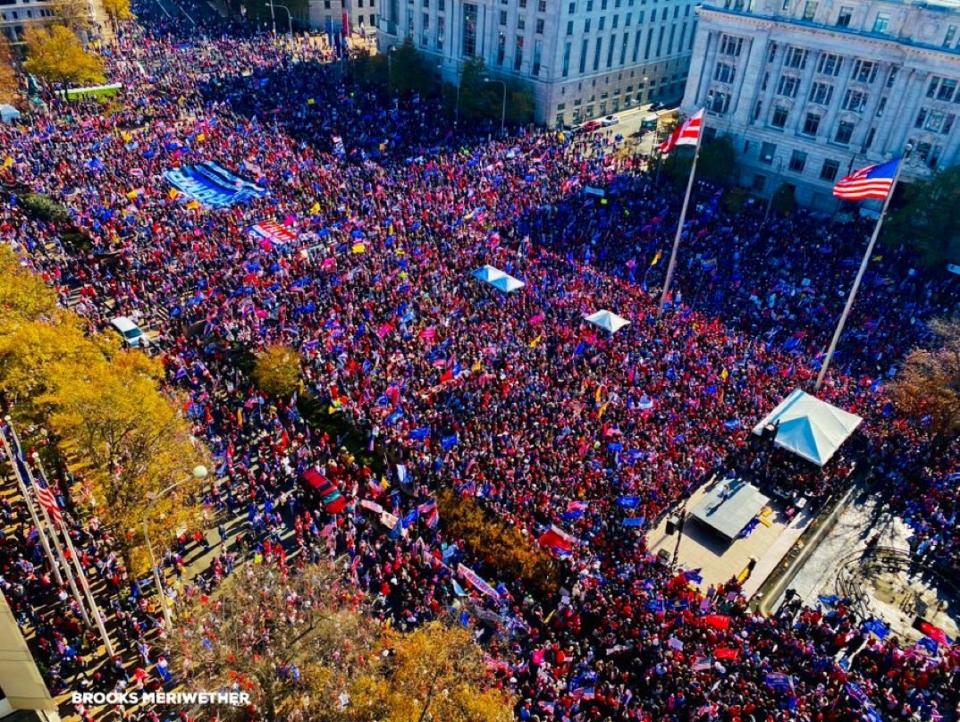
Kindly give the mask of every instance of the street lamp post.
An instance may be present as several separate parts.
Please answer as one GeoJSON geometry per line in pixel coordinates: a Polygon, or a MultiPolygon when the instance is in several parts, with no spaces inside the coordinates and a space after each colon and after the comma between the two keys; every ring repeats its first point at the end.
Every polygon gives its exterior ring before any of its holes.
{"type": "Polygon", "coordinates": [[[275,12],[273,0],[269,1],[271,2],[265,4],[270,8],[272,31],[272,35],[276,38],[276,27],[275,12]]]}
{"type": "Polygon", "coordinates": [[[276,35],[276,26],[274,12],[275,14],[274,7],[282,8],[286,12],[288,19],[288,31],[291,36],[293,35],[292,20],[292,16],[289,7],[283,4],[275,3],[271,0],[271,2],[265,4],[271,7],[271,18],[273,22],[273,34],[276,35]]]}
{"type": "Polygon", "coordinates": [[[501,137],[504,133],[505,127],[505,117],[506,99],[507,87],[505,81],[496,79],[484,78],[484,83],[497,83],[501,84],[503,89],[501,113],[501,124],[500,131],[501,137]]]}
{"type": "MultiPolygon", "coordinates": [[[[142,522],[145,541],[148,549],[155,584],[167,631],[172,627],[172,616],[168,606],[157,561],[149,534],[149,517],[145,514],[142,522]]],[[[157,494],[148,495],[148,499],[154,501],[165,496],[190,479],[185,478],[168,486],[157,494]]],[[[208,473],[207,468],[201,464],[193,468],[192,478],[200,480],[206,477],[208,473]]]]}

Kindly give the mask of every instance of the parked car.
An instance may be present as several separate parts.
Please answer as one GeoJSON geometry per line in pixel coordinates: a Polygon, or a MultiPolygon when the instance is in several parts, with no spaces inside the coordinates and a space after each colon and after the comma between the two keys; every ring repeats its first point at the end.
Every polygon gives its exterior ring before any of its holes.
{"type": "Polygon", "coordinates": [[[601,127],[601,122],[598,120],[591,120],[584,123],[581,127],[581,132],[591,132],[596,130],[601,127]]]}
{"type": "Polygon", "coordinates": [[[603,127],[609,127],[615,125],[619,123],[619,118],[613,115],[609,115],[604,117],[601,122],[603,127]]]}
{"type": "Polygon", "coordinates": [[[129,318],[125,316],[119,316],[114,318],[110,322],[111,326],[122,336],[126,345],[132,348],[142,348],[147,347],[150,343],[149,339],[140,327],[129,318]]]}

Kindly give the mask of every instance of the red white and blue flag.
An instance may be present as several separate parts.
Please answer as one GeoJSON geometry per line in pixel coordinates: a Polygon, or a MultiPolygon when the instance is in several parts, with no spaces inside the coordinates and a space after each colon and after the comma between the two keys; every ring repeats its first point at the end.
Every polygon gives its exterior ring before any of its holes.
{"type": "Polygon", "coordinates": [[[431,500],[418,506],[417,509],[420,515],[425,521],[430,528],[437,528],[439,521],[439,517],[437,503],[435,500],[431,500]]]}
{"type": "Polygon", "coordinates": [[[837,182],[833,189],[833,195],[838,198],[850,201],[859,201],[871,199],[885,200],[891,191],[901,158],[896,158],[881,164],[870,165],[859,170],[837,182]]]}
{"type": "Polygon", "coordinates": [[[539,538],[539,542],[541,546],[551,549],[562,555],[566,555],[572,553],[574,547],[578,541],[575,537],[566,532],[555,525],[551,525],[539,538]]]}
{"type": "Polygon", "coordinates": [[[681,124],[678,125],[667,139],[658,146],[660,154],[666,154],[672,151],[677,145],[697,145],[702,130],[703,124],[704,110],[700,109],[681,124]]]}

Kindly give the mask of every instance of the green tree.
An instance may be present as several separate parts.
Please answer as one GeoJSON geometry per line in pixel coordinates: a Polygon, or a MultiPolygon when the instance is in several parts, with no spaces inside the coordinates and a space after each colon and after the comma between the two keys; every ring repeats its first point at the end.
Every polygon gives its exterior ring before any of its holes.
{"type": "Polygon", "coordinates": [[[388,62],[389,84],[392,92],[398,95],[405,95],[416,93],[425,96],[436,91],[438,87],[436,79],[437,72],[426,59],[415,47],[411,38],[407,37],[404,42],[390,51],[390,58],[388,62]]]}
{"type": "MultiPolygon", "coordinates": [[[[732,143],[728,137],[722,136],[710,141],[702,141],[697,168],[697,178],[725,186],[733,185],[736,178],[736,154],[732,143]]],[[[663,170],[672,181],[679,186],[683,186],[687,181],[693,157],[693,146],[679,146],[673,150],[664,161],[663,170]]]]}
{"type": "Polygon", "coordinates": [[[487,75],[485,64],[482,58],[470,58],[463,65],[460,77],[460,115],[464,118],[483,118],[499,120],[500,112],[501,85],[483,82],[487,75]]]}
{"type": "Polygon", "coordinates": [[[901,200],[884,225],[882,236],[884,243],[896,246],[904,243],[913,246],[919,253],[924,263],[930,266],[941,266],[946,262],[960,260],[960,214],[954,212],[960,203],[960,165],[939,170],[930,180],[899,184],[897,188],[903,190],[897,194],[901,200]]]}
{"type": "Polygon", "coordinates": [[[105,77],[101,58],[85,51],[75,33],[63,25],[53,25],[48,28],[28,27],[25,33],[27,48],[27,59],[24,65],[24,70],[49,82],[81,84],[95,84],[104,82],[105,77]]]}

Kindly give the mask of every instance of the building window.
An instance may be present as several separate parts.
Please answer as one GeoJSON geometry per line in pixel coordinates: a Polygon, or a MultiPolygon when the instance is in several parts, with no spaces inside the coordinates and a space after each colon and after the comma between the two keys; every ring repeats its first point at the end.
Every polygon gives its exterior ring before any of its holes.
{"type": "Polygon", "coordinates": [[[591,29],[591,20],[592,19],[588,18],[584,21],[584,33],[589,33],[591,29]]]}
{"type": "Polygon", "coordinates": [[[763,193],[765,187],[766,181],[766,176],[759,174],[754,174],[752,180],[752,190],[757,193],[763,193]]]}
{"type": "Polygon", "coordinates": [[[566,34],[568,37],[573,35],[574,27],[574,22],[572,21],[568,21],[567,24],[566,34]]]}
{"type": "Polygon", "coordinates": [[[831,182],[835,180],[837,176],[839,168],[839,162],[832,159],[825,159],[822,166],[820,174],[820,179],[831,182]]]}
{"type": "Polygon", "coordinates": [[[920,142],[916,144],[916,153],[920,160],[926,163],[931,169],[935,169],[942,151],[942,146],[932,144],[928,142],[920,142]]]}
{"type": "Polygon", "coordinates": [[[742,49],[743,39],[739,37],[732,36],[724,34],[721,39],[720,50],[721,54],[735,57],[739,57],[742,49]]]}
{"type": "Polygon", "coordinates": [[[805,69],[808,52],[806,49],[794,47],[788,47],[784,63],[786,67],[797,69],[805,69]]]}
{"type": "Polygon", "coordinates": [[[874,23],[873,32],[877,33],[886,34],[889,28],[890,20],[890,15],[885,13],[878,13],[874,23]]]}
{"type": "Polygon", "coordinates": [[[601,36],[597,41],[595,48],[593,63],[593,70],[596,71],[599,69],[603,38],[601,36]]]}
{"type": "Polygon", "coordinates": [[[898,70],[898,66],[892,66],[889,71],[887,80],[886,85],[887,88],[891,88],[893,85],[897,76],[898,70]]]}
{"type": "Polygon", "coordinates": [[[871,127],[868,132],[864,145],[864,149],[869,149],[872,145],[875,138],[876,129],[871,127]]]}
{"type": "Polygon", "coordinates": [[[498,66],[503,66],[505,59],[505,45],[506,39],[504,33],[500,32],[498,35],[496,62],[498,66]]]}
{"type": "Polygon", "coordinates": [[[809,97],[810,102],[822,105],[829,105],[832,99],[833,85],[821,82],[814,82],[811,86],[809,97]]]}
{"type": "Polygon", "coordinates": [[[585,74],[587,56],[588,50],[589,39],[583,39],[579,61],[579,74],[585,74]]]}
{"type": "Polygon", "coordinates": [[[821,74],[835,77],[838,76],[842,65],[842,58],[835,54],[824,54],[819,57],[817,68],[817,72],[821,74]]]}
{"type": "Polygon", "coordinates": [[[776,144],[763,141],[760,152],[760,161],[768,165],[772,165],[776,151],[776,144]]]}
{"type": "MultiPolygon", "coordinates": [[[[624,34],[619,61],[619,63],[621,66],[625,64],[626,60],[626,55],[628,47],[629,41],[629,32],[625,32],[624,34]]],[[[629,106],[629,99],[626,101],[629,106]]]]}
{"type": "Polygon", "coordinates": [[[535,26],[535,33],[541,35],[543,34],[544,30],[544,19],[537,19],[535,26]]]}
{"type": "Polygon", "coordinates": [[[821,121],[820,115],[813,113],[807,113],[805,117],[802,133],[811,136],[815,136],[819,129],[820,119],[821,121]]]}
{"type": "Polygon", "coordinates": [[[715,67],[714,80],[724,83],[733,83],[735,78],[736,70],[735,66],[728,63],[718,62],[715,67]]]}
{"type": "Polygon", "coordinates": [[[791,98],[795,98],[797,94],[800,84],[800,78],[792,75],[783,75],[779,80],[777,90],[778,95],[791,98]]]}
{"type": "Polygon", "coordinates": [[[507,24],[507,11],[501,10],[499,14],[499,25],[504,26],[507,24]]]}
{"type": "Polygon", "coordinates": [[[525,18],[522,18],[522,17],[517,19],[517,31],[521,31],[525,30],[525,18]]]}
{"type": "Polygon", "coordinates": [[[520,71],[523,60],[523,48],[524,40],[522,35],[517,35],[515,41],[514,65],[513,63],[514,71],[520,71]]]}
{"type": "Polygon", "coordinates": [[[956,38],[957,32],[957,25],[949,25],[947,30],[943,44],[943,47],[947,48],[952,46],[956,38]]]}
{"type": "Polygon", "coordinates": [[[789,114],[789,110],[783,106],[779,105],[775,105],[771,119],[771,125],[781,129],[785,127],[789,114]]]}
{"type": "Polygon", "coordinates": [[[952,114],[921,108],[915,121],[915,128],[946,135],[951,131],[956,117],[952,114]]]}
{"type": "Polygon", "coordinates": [[[803,20],[808,21],[813,21],[815,17],[818,5],[817,0],[807,0],[804,5],[803,20]]]}
{"type": "Polygon", "coordinates": [[[799,150],[793,150],[789,163],[789,170],[798,173],[802,173],[805,167],[807,157],[807,153],[799,150]]]}
{"type": "Polygon", "coordinates": [[[876,113],[876,117],[882,117],[887,103],[887,97],[885,96],[880,98],[878,102],[876,113]]]}
{"type": "Polygon", "coordinates": [[[604,30],[605,26],[605,16],[601,16],[599,19],[598,24],[598,32],[602,32],[604,30]]]}
{"type": "Polygon", "coordinates": [[[872,83],[876,77],[878,69],[878,62],[862,60],[858,59],[854,63],[853,71],[851,77],[855,81],[863,83],[872,83]]]}
{"type": "Polygon", "coordinates": [[[538,0],[538,5],[537,10],[542,13],[546,12],[546,0],[538,0]]]}
{"type": "Polygon", "coordinates": [[[767,58],[767,62],[770,63],[775,59],[777,49],[777,45],[775,42],[771,42],[768,48],[767,58]]]}
{"type": "Polygon", "coordinates": [[[562,64],[562,77],[568,77],[569,73],[570,58],[571,52],[571,42],[566,42],[564,46],[564,50],[562,64]]]}
{"type": "Polygon", "coordinates": [[[438,50],[443,50],[444,45],[445,25],[445,20],[444,16],[438,16],[437,21],[436,46],[438,50]]]}
{"type": "Polygon", "coordinates": [[[606,67],[608,68],[612,67],[613,56],[616,44],[616,35],[612,35],[610,39],[608,46],[608,54],[607,58],[606,67]]]}
{"type": "Polygon", "coordinates": [[[729,108],[730,100],[730,94],[714,90],[710,90],[707,95],[707,106],[711,112],[721,115],[726,113],[729,108]]]}
{"type": "Polygon", "coordinates": [[[839,12],[836,24],[839,27],[848,27],[851,21],[853,12],[853,8],[848,6],[842,6],[839,11],[839,12]]]}
{"type": "Polygon", "coordinates": [[[948,102],[953,99],[957,86],[957,81],[952,79],[943,79],[940,84],[936,98],[940,101],[948,102]]]}
{"type": "Polygon", "coordinates": [[[840,121],[838,124],[835,136],[835,142],[841,144],[848,144],[851,140],[854,129],[854,124],[849,121],[840,121]]]}
{"type": "Polygon", "coordinates": [[[470,58],[476,54],[476,33],[478,10],[477,5],[470,3],[465,3],[463,7],[462,39],[463,55],[470,58]]]}
{"type": "Polygon", "coordinates": [[[864,109],[868,98],[867,94],[861,91],[853,89],[848,89],[845,93],[842,105],[842,109],[860,114],[864,109]]]}
{"type": "Polygon", "coordinates": [[[534,47],[532,63],[532,74],[538,77],[541,67],[542,49],[543,41],[538,39],[534,43],[534,47]]]}

